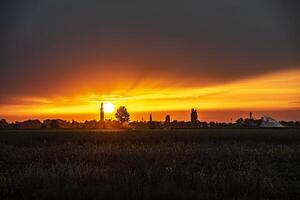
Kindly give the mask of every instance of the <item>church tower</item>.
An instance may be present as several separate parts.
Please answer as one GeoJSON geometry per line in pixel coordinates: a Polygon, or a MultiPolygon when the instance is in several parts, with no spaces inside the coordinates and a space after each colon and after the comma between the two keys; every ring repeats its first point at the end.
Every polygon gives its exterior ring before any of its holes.
{"type": "Polygon", "coordinates": [[[104,123],[104,113],[103,102],[101,102],[100,115],[100,122],[103,123],[104,123]]]}

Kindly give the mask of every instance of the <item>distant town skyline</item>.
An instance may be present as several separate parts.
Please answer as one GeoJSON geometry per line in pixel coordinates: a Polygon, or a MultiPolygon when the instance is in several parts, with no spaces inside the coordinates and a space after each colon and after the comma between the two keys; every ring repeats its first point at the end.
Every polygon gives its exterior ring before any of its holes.
{"type": "MultiPolygon", "coordinates": [[[[168,113],[172,116],[175,115],[177,120],[185,120],[189,118],[189,111],[191,107],[197,108],[200,113],[200,118],[213,121],[227,121],[250,111],[260,115],[269,115],[280,120],[300,120],[300,109],[299,105],[300,93],[298,71],[291,72],[279,73],[254,78],[231,84],[205,88],[167,88],[163,89],[155,88],[151,90],[136,88],[128,91],[127,96],[115,95],[92,95],[85,97],[68,97],[42,98],[27,98],[13,99],[5,105],[0,106],[1,110],[0,117],[5,118],[11,121],[38,118],[45,119],[50,118],[75,119],[80,121],[98,119],[101,99],[107,99],[102,102],[111,102],[116,106],[125,105],[132,114],[132,120],[140,120],[149,116],[149,113],[158,113],[153,117],[159,120],[164,120],[165,114],[168,113]]],[[[106,114],[110,118],[114,118],[113,114],[106,114]]]]}

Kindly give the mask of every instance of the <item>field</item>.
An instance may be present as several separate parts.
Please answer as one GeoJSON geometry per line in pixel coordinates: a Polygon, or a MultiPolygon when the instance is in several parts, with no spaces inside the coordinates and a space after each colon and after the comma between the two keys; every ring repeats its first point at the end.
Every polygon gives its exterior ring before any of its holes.
{"type": "Polygon", "coordinates": [[[300,129],[204,129],[200,130],[178,130],[108,131],[86,130],[56,130],[0,131],[0,199],[163,199],[300,199],[300,129]]]}

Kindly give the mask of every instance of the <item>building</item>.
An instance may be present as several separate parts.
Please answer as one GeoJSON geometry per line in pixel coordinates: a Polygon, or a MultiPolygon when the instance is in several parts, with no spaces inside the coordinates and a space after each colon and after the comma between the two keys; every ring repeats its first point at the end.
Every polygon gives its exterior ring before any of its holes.
{"type": "Polygon", "coordinates": [[[272,118],[268,116],[264,116],[261,118],[261,122],[260,127],[284,127],[281,123],[272,118]]]}
{"type": "Polygon", "coordinates": [[[100,115],[100,121],[103,125],[104,121],[104,113],[103,102],[101,102],[100,115]]]}

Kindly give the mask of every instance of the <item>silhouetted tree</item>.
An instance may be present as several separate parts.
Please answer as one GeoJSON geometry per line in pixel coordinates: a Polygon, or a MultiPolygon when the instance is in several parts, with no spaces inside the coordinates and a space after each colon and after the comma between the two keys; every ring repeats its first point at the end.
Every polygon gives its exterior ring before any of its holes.
{"type": "Polygon", "coordinates": [[[6,120],[7,119],[1,119],[0,122],[0,128],[7,128],[9,125],[6,120]]]}
{"type": "Polygon", "coordinates": [[[55,129],[59,128],[59,124],[58,120],[51,120],[50,127],[55,129]]]}
{"type": "Polygon", "coordinates": [[[170,115],[166,115],[165,122],[165,124],[170,124],[171,118],[170,120],[170,115]]]}
{"type": "Polygon", "coordinates": [[[125,106],[120,106],[117,110],[116,114],[115,115],[115,116],[119,122],[123,123],[125,122],[129,122],[130,118],[130,115],[125,106]]]}
{"type": "Polygon", "coordinates": [[[215,122],[211,121],[210,123],[209,121],[209,126],[211,127],[215,127],[215,122]]]}
{"type": "Polygon", "coordinates": [[[198,121],[198,117],[197,110],[193,108],[192,107],[191,114],[191,123],[197,123],[198,121]]]}
{"type": "Polygon", "coordinates": [[[19,128],[22,129],[38,129],[42,127],[42,122],[41,124],[40,120],[27,120],[19,123],[19,128]]]}
{"type": "Polygon", "coordinates": [[[236,120],[236,123],[239,124],[243,124],[244,123],[244,119],[242,118],[240,118],[236,120]]]}

